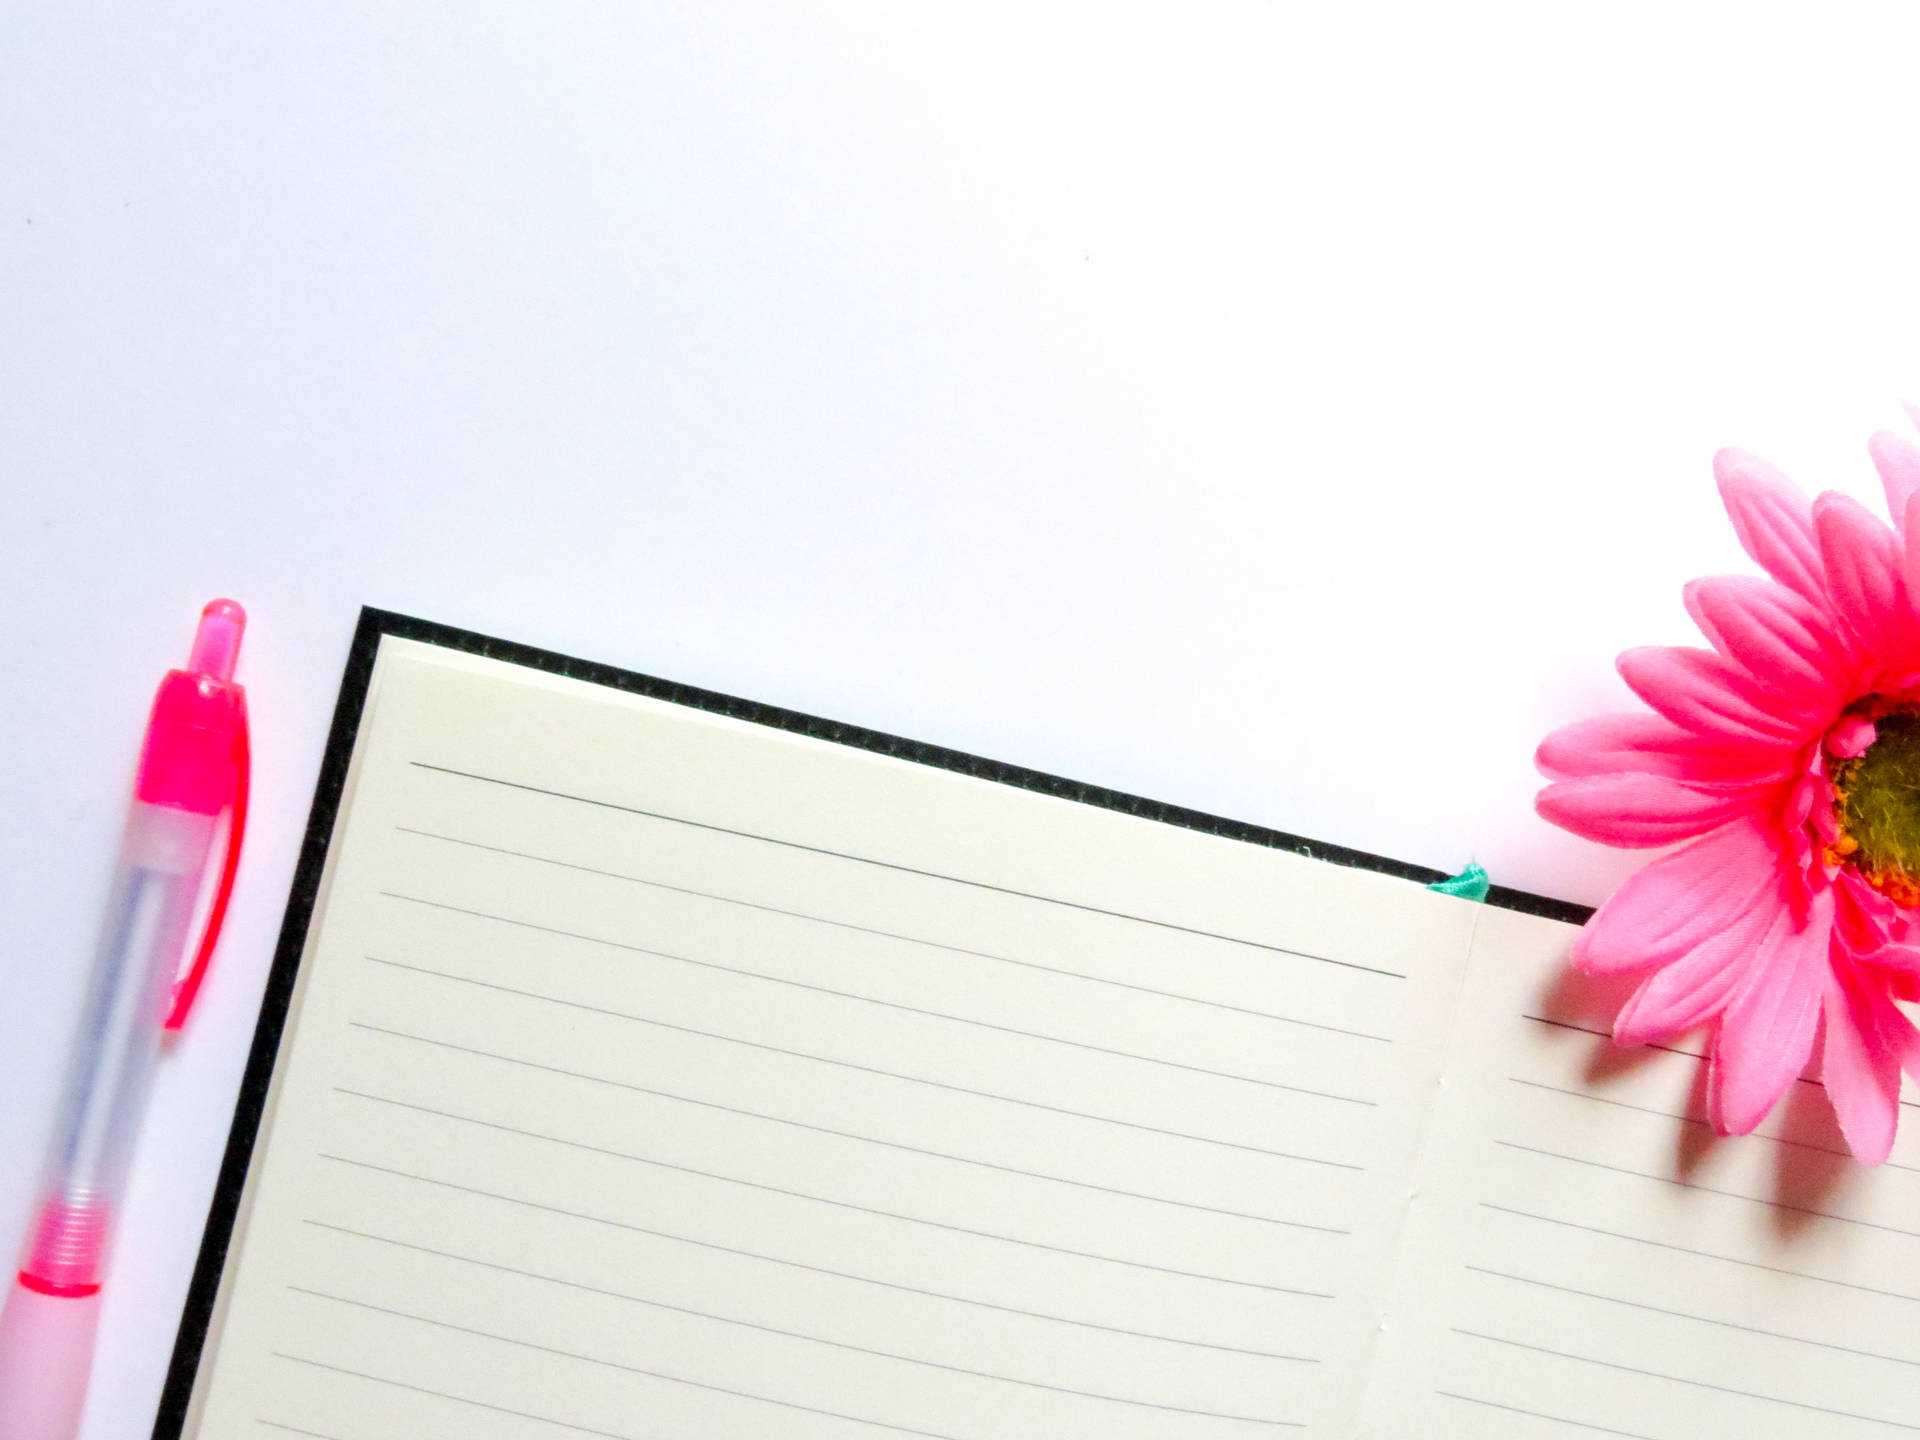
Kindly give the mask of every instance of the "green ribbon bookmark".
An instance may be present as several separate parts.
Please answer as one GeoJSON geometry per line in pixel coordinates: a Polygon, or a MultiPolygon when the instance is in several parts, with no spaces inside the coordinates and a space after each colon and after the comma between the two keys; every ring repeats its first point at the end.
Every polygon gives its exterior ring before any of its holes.
{"type": "Polygon", "coordinates": [[[1490,880],[1486,871],[1478,863],[1471,863],[1453,878],[1431,883],[1427,886],[1430,890],[1478,902],[1485,902],[1490,888],[1490,880]]]}

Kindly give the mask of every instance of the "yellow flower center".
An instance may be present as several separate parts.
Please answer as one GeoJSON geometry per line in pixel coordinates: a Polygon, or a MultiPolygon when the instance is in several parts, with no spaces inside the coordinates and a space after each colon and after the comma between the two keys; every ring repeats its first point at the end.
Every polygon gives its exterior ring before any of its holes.
{"type": "Polygon", "coordinates": [[[1833,856],[1851,863],[1870,884],[1901,906],[1920,905],[1920,712],[1901,710],[1875,717],[1876,739],[1860,757],[1833,763],[1831,777],[1836,789],[1839,835],[1832,848],[1833,856]]]}

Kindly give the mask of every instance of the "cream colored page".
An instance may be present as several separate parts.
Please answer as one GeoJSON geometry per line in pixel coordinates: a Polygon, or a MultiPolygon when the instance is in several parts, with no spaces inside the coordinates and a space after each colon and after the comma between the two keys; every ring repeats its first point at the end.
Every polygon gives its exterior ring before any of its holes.
{"type": "Polygon", "coordinates": [[[1559,981],[1572,926],[1490,910],[1475,938],[1456,1051],[1408,1234],[1405,1266],[1365,1432],[1369,1437],[1468,1437],[1483,1440],[1575,1440],[1584,1435],[1650,1440],[1870,1440],[1920,1432],[1920,1115],[1908,1101],[1905,1132],[1888,1165],[1872,1172],[1848,1161],[1817,1084],[1804,1079],[1754,1137],[1718,1140],[1702,1119],[1703,1064],[1697,1036],[1669,1050],[1617,1050],[1599,1035],[1620,995],[1559,981]]]}
{"type": "Polygon", "coordinates": [[[1387,879],[502,665],[387,640],[298,1000],[194,1412],[204,1440],[294,1434],[349,1440],[413,1437],[1172,1437],[1339,1436],[1351,1433],[1475,908],[1387,879]]]}

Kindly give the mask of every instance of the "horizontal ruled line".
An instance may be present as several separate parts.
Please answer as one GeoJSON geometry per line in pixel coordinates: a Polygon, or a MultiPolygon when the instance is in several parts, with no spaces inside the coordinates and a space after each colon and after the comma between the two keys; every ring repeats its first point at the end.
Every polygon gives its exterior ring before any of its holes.
{"type": "Polygon", "coordinates": [[[1349,1235],[1348,1229],[1236,1210],[1127,1189],[946,1152],[729,1105],[552,1066],[355,1021],[352,1026],[380,1034],[557,1075],[605,1085],[648,1096],[907,1153],[1024,1178],[1060,1184],[1118,1197],[1168,1205],[1220,1216],[1334,1235],[1349,1235]]]}
{"type": "MultiPolygon", "coordinates": [[[[859,1275],[540,1204],[374,1166],[364,1166],[388,1174],[562,1216],[571,1217],[734,1256],[976,1308],[1156,1342],[1277,1361],[1318,1364],[1318,1357],[1272,1352],[1163,1335],[1025,1309],[859,1275]]],[[[316,1228],[516,1274],[532,1274],[508,1267],[311,1218],[302,1222],[316,1228]]],[[[594,1289],[554,1277],[534,1276],[552,1283],[594,1289]]]]}
{"type": "MultiPolygon", "coordinates": [[[[1611,1031],[1577,1023],[1538,1015],[1527,1014],[1522,1017],[1531,1022],[1551,1027],[1590,1035],[1613,1041],[1611,1031]]],[[[1697,1059],[1706,1059],[1702,1052],[1658,1042],[1643,1042],[1639,1047],[1697,1059]]]]}
{"type": "Polygon", "coordinates": [[[407,826],[394,827],[402,833],[682,895],[954,953],[1008,965],[1280,1023],[1380,1043],[1392,1043],[1390,1037],[1189,994],[1162,989],[923,937],[883,929],[641,876],[571,862],[544,855],[407,826]]]}
{"type": "MultiPolygon", "coordinates": [[[[529,1411],[522,1411],[473,1398],[283,1352],[274,1351],[275,1358],[496,1413],[551,1425],[576,1433],[591,1435],[607,1440],[643,1440],[643,1437],[598,1429],[529,1411]]],[[[617,1367],[657,1380],[831,1418],[931,1440],[960,1440],[951,1434],[923,1430],[845,1414],[632,1366],[617,1367]]],[[[471,1334],[512,1344],[524,1344],[472,1330],[471,1334]]],[[[567,1352],[549,1351],[560,1356],[567,1352]]]]}
{"type": "Polygon", "coordinates": [[[994,1032],[1110,1056],[1317,1098],[1372,1108],[1378,1105],[1375,1101],[1129,1051],[911,1005],[668,952],[391,891],[381,891],[383,897],[559,937],[576,940],[709,970],[994,1032]]]}
{"type": "MultiPolygon", "coordinates": [[[[1699,1128],[1712,1129],[1711,1121],[1686,1114],[1637,1104],[1576,1089],[1549,1084],[1511,1075],[1510,1082],[1533,1089],[1671,1120],[1699,1128]]],[[[1747,1139],[1851,1159],[1850,1152],[1841,1148],[1753,1132],[1747,1139]]],[[[1887,1160],[1880,1163],[1883,1169],[1920,1173],[1920,1168],[1887,1160]]]]}
{"type": "Polygon", "coordinates": [[[1868,1286],[1852,1282],[1657,1240],[1482,1201],[1480,1207],[1499,1213],[1683,1254],[1872,1295],[1920,1304],[1920,1296],[1868,1286]]]}
{"type": "Polygon", "coordinates": [[[1920,1368],[1920,1360],[1869,1351],[1667,1308],[1480,1266],[1469,1264],[1463,1267],[1472,1272],[1556,1292],[1744,1333],[1813,1347],[1873,1360],[1920,1368]]]}
{"type": "Polygon", "coordinates": [[[1724,1394],[1865,1423],[1877,1424],[1910,1431],[1920,1431],[1920,1425],[1838,1409],[1641,1368],[1492,1335],[1454,1327],[1453,1333],[1470,1338],[1625,1373],[1724,1394]]]}
{"type": "Polygon", "coordinates": [[[255,1424],[288,1433],[309,1437],[313,1440],[339,1440],[339,1438],[308,1429],[260,1417],[255,1417],[255,1424]]]}
{"type": "Polygon", "coordinates": [[[1406,979],[1403,973],[1135,914],[870,857],[681,817],[415,760],[409,763],[416,768],[708,831],[978,889],[1197,936],[1394,979],[1406,979]]]}
{"type": "Polygon", "coordinates": [[[921,1077],[679,1025],[636,1014],[573,1001],[368,955],[370,962],[413,973],[629,1021],[684,1034],[866,1074],[1114,1126],[1289,1160],[1358,1172],[1365,1168],[1358,1164],[1293,1153],[1073,1109],[921,1077]]]}
{"type": "Polygon", "coordinates": [[[1325,1298],[1335,1298],[1249,1280],[1189,1271],[1082,1251],[956,1225],[775,1186],[556,1137],[413,1104],[340,1089],[340,1093],[412,1111],[658,1168],[795,1199],[800,1199],[879,1217],[1057,1253],[1163,1273],[1263,1290],[1325,1298]]]}
{"type": "Polygon", "coordinates": [[[1627,1432],[1595,1424],[1496,1402],[1455,1392],[1441,1390],[1433,1393],[1444,1398],[1454,1399],[1496,1410],[1574,1427],[1591,1432],[1621,1437],[1625,1440],[1652,1440],[1636,1432],[1627,1432]]]}
{"type": "MultiPolygon", "coordinates": [[[[1030,1388],[1063,1395],[1161,1412],[1273,1427],[1303,1428],[1301,1422],[1218,1412],[1091,1391],[968,1368],[717,1315],[648,1301],[639,1301],[691,1317],[705,1319],[873,1357],[983,1380],[1030,1388]]],[[[684,1379],[595,1356],[544,1345],[394,1308],[291,1284],[287,1289],[307,1296],[585,1363],[687,1384],[684,1379]]],[[[851,1419],[870,1424],[881,1423],[839,1414],[833,1418],[851,1419]]]]}
{"type": "MultiPolygon", "coordinates": [[[[719,1244],[585,1212],[577,1211],[333,1154],[321,1153],[319,1159],[556,1215],[729,1254],[842,1278],[997,1309],[1011,1308],[933,1291],[922,1291],[876,1279],[719,1244]]],[[[1181,1270],[1089,1252],[1079,1251],[982,1231],[977,1231],[805,1195],[797,1197],[817,1200],[821,1203],[952,1231],[974,1237],[1189,1279],[1204,1280],[1310,1300],[1331,1300],[1338,1298],[1330,1293],[1283,1287],[1235,1278],[1181,1270]]],[[[1017,1311],[1024,1314],[1100,1329],[1112,1328],[1064,1317],[1017,1311]]],[[[1142,1336],[1182,1344],[1202,1344],[1173,1337],[1146,1335],[1142,1336]]]]}
{"type": "Polygon", "coordinates": [[[1920,1232],[1825,1211],[1704,1185],[1684,1180],[1551,1151],[1506,1140],[1497,1140],[1496,1144],[1509,1149],[1542,1157],[1648,1180],[1693,1192],[1731,1198],[1771,1209],[1804,1215],[1918,1239],[1920,1232]]]}

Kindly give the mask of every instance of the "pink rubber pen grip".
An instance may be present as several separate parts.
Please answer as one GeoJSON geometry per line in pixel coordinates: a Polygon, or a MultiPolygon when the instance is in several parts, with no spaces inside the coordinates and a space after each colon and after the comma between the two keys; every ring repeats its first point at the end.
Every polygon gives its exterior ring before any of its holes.
{"type": "Polygon", "coordinates": [[[98,1291],[82,1297],[44,1295],[17,1278],[0,1315],[0,1440],[65,1440],[78,1430],[85,1398],[102,1297],[98,1291]]]}

